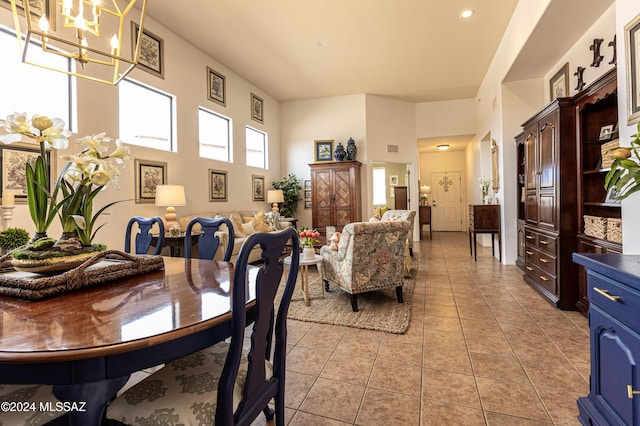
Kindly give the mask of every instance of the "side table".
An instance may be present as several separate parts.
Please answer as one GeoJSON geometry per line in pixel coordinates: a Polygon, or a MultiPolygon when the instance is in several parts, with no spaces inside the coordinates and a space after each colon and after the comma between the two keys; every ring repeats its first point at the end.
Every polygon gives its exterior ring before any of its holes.
{"type": "Polygon", "coordinates": [[[297,223],[298,219],[296,218],[280,217],[280,221],[286,222],[290,222],[292,225],[293,229],[298,230],[297,225],[297,223]]]}
{"type": "MultiPolygon", "coordinates": [[[[164,247],[169,247],[171,257],[181,257],[184,246],[185,233],[181,232],[179,236],[170,236],[169,234],[165,234],[164,241],[164,247]]],[[[202,233],[198,232],[191,234],[191,244],[196,246],[199,237],[202,233]]],[[[157,234],[152,236],[151,246],[155,247],[157,244],[157,234]]]]}
{"type": "MultiPolygon", "coordinates": [[[[316,265],[321,276],[321,281],[322,295],[320,298],[319,296],[313,297],[314,299],[323,298],[325,297],[324,291],[325,291],[324,287],[322,284],[322,269],[320,264],[322,260],[322,256],[316,254],[313,259],[305,259],[300,255],[299,261],[299,265],[301,273],[301,283],[302,287],[301,289],[306,306],[310,306],[309,286],[308,271],[309,265],[316,265]]],[[[290,265],[292,259],[290,255],[284,258],[284,264],[290,265]]],[[[302,300],[300,299],[291,299],[294,300],[302,300]]]]}

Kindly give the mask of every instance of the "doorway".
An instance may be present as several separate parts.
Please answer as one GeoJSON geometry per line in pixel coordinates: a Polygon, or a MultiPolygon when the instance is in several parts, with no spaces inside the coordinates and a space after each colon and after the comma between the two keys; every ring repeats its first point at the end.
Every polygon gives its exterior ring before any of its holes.
{"type": "Polygon", "coordinates": [[[432,190],[431,205],[432,212],[431,217],[433,231],[463,231],[462,221],[461,172],[455,171],[449,171],[445,172],[431,172],[431,192],[432,190]]]}

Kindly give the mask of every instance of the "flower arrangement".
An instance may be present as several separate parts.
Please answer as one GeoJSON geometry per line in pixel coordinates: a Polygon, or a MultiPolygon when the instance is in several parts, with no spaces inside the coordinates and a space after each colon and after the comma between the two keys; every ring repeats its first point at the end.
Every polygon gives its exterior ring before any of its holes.
{"type": "Polygon", "coordinates": [[[483,198],[487,196],[488,194],[489,189],[492,183],[492,180],[483,177],[479,179],[481,189],[483,198]]]}
{"type": "Polygon", "coordinates": [[[319,238],[320,234],[317,230],[304,227],[299,230],[300,244],[303,247],[308,247],[312,248],[315,243],[319,243],[318,236],[319,238]]]}
{"type": "Polygon", "coordinates": [[[640,123],[637,124],[637,132],[632,137],[629,148],[621,147],[615,149],[610,153],[614,159],[610,169],[605,178],[605,182],[604,187],[608,192],[611,188],[615,188],[617,193],[616,200],[622,200],[640,189],[640,156],[638,150],[640,147],[640,123]],[[636,158],[631,159],[632,155],[636,158]]]}
{"type": "Polygon", "coordinates": [[[101,133],[80,138],[74,142],[82,147],[79,154],[62,157],[68,161],[51,190],[45,155],[48,148],[67,149],[70,132],[63,129],[65,125],[61,119],[35,115],[29,121],[26,114],[16,113],[7,117],[4,128],[7,134],[0,136],[0,141],[8,144],[20,141],[25,136],[36,139],[40,144],[40,155],[26,164],[26,188],[29,210],[36,229],[36,233],[30,244],[13,254],[14,259],[21,258],[37,259],[48,257],[59,257],[94,251],[104,250],[104,245],[93,245],[92,241],[96,233],[102,226],[95,228],[97,218],[109,207],[115,203],[110,203],[93,213],[93,200],[110,183],[116,185],[119,174],[118,165],[124,165],[126,160],[130,159],[129,148],[101,133]],[[46,232],[56,216],[60,219],[64,236],[57,241],[47,237],[46,232]],[[110,145],[115,142],[115,148],[111,152],[110,145]]]}

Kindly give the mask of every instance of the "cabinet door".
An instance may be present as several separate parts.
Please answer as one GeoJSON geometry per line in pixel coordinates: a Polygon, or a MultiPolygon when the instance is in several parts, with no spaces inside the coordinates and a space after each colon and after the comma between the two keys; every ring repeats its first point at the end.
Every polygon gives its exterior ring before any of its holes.
{"type": "Polygon", "coordinates": [[[539,189],[551,189],[555,187],[556,153],[557,136],[556,125],[556,111],[542,119],[539,125],[538,145],[539,153],[538,158],[539,164],[538,168],[539,178],[539,189]]]}
{"type": "Polygon", "coordinates": [[[640,424],[640,395],[633,395],[633,399],[629,399],[627,386],[630,385],[634,391],[640,390],[640,370],[638,370],[640,349],[640,335],[620,323],[597,306],[592,304],[590,308],[591,352],[591,386],[589,398],[595,405],[599,413],[603,415],[609,424],[640,424]]]}
{"type": "Polygon", "coordinates": [[[333,190],[332,194],[334,199],[335,217],[335,222],[334,222],[338,229],[342,229],[347,224],[353,222],[352,217],[352,212],[354,208],[354,201],[353,192],[351,180],[351,170],[347,168],[334,171],[333,180],[333,190]]]}
{"type": "Polygon", "coordinates": [[[525,142],[524,140],[525,147],[524,151],[525,157],[525,186],[527,190],[535,190],[537,182],[537,167],[538,163],[537,156],[537,143],[538,135],[537,124],[533,124],[525,129],[525,142]]]}
{"type": "Polygon", "coordinates": [[[525,232],[524,225],[518,220],[517,231],[517,255],[518,263],[524,264],[525,252],[525,232]]]}
{"type": "Polygon", "coordinates": [[[332,177],[333,174],[331,170],[327,169],[314,170],[312,179],[313,185],[312,190],[313,198],[313,211],[312,226],[319,230],[324,230],[328,226],[335,225],[332,219],[332,206],[334,194],[333,192],[332,177]]]}

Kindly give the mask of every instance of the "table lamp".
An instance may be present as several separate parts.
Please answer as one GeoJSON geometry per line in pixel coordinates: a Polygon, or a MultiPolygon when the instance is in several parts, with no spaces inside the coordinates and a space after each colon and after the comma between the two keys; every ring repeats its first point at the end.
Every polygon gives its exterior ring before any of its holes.
{"type": "Polygon", "coordinates": [[[176,224],[177,216],[175,213],[175,206],[184,206],[186,203],[186,199],[183,185],[157,185],[156,189],[155,206],[162,206],[166,207],[166,211],[164,219],[165,221],[165,232],[169,232],[171,225],[176,224]]]}
{"type": "Polygon", "coordinates": [[[267,201],[268,203],[272,203],[272,210],[275,212],[279,212],[279,208],[278,203],[280,203],[284,202],[284,195],[282,190],[268,190],[267,195],[267,201]]]}

